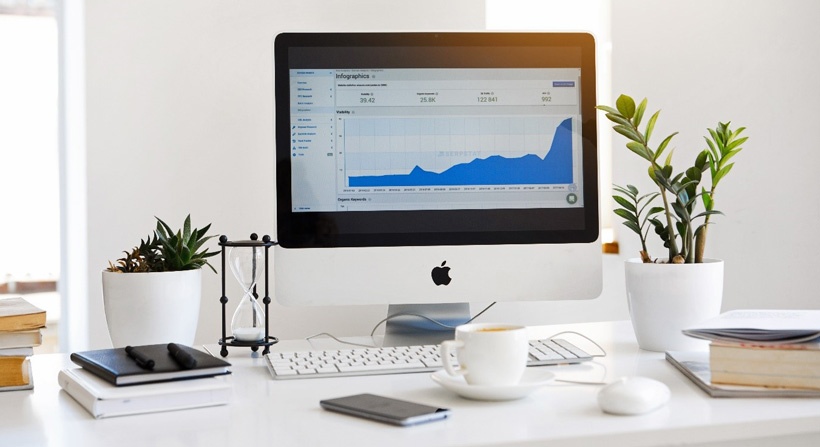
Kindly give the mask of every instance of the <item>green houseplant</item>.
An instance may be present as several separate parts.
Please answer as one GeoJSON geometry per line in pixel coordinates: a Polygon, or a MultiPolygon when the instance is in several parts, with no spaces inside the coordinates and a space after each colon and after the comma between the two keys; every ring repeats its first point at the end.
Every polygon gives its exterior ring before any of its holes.
{"type": "Polygon", "coordinates": [[[656,262],[650,256],[645,242],[652,228],[668,250],[668,261],[675,263],[702,263],[711,215],[722,213],[714,208],[716,188],[721,180],[730,172],[734,165],[730,160],[743,149],[741,145],[749,138],[739,136],[746,128],[730,129],[730,123],[718,123],[715,129],[708,129],[709,135],[704,137],[708,147],[698,153],[692,166],[676,173],[672,165],[673,150],[666,151],[677,132],[670,134],[653,150],[650,141],[660,111],[655,112],[647,122],[642,133],[640,127],[648,102],[645,98],[638,105],[628,95],[620,95],[616,102],[616,107],[598,106],[614,124],[612,129],[629,139],[625,146],[648,163],[647,173],[658,191],[642,195],[634,185],[623,186],[615,185],[613,198],[620,207],[614,212],[624,219],[623,223],[640,237],[642,248],[640,255],[643,262],[656,262]],[[649,207],[658,197],[662,202],[662,206],[649,207]],[[704,185],[707,173],[710,181],[708,190],[704,185]],[[703,211],[697,212],[698,203],[703,203],[703,211]]]}
{"type": "Polygon", "coordinates": [[[183,223],[183,227],[175,232],[162,220],[157,218],[157,225],[153,235],[149,235],[147,240],[141,240],[139,245],[134,247],[131,251],[125,251],[125,256],[117,260],[116,264],[110,262],[107,271],[124,273],[177,271],[198,269],[206,265],[216,273],[214,268],[206,259],[219,253],[218,251],[209,252],[203,245],[215,235],[206,236],[211,224],[207,225],[201,229],[191,228],[191,220],[189,214],[183,223]]]}
{"type": "Polygon", "coordinates": [[[210,224],[200,229],[192,228],[189,214],[180,229],[175,231],[158,217],[155,231],[114,263],[109,261],[109,266],[102,273],[104,308],[110,336],[115,347],[175,342],[189,345],[193,344],[198,321],[201,296],[201,270],[205,265],[217,272],[208,262],[209,258],[219,253],[205,248],[206,242],[214,236],[206,234],[210,228],[210,224]]]}
{"type": "Polygon", "coordinates": [[[627,296],[630,314],[639,346],[644,349],[655,351],[701,349],[703,343],[683,336],[681,330],[704,319],[717,315],[721,311],[724,261],[704,257],[708,228],[714,215],[722,213],[715,208],[716,188],[733,168],[733,157],[739,153],[748,138],[741,135],[745,128],[732,129],[729,123],[720,123],[705,136],[706,147],[698,152],[691,166],[676,171],[672,164],[674,151],[669,147],[677,132],[667,135],[656,147],[651,140],[660,111],[656,112],[643,124],[648,100],[637,103],[627,95],[617,97],[615,108],[602,105],[598,107],[613,124],[613,129],[627,139],[626,147],[646,163],[648,176],[654,191],[642,194],[635,185],[614,185],[615,214],[623,219],[623,224],[638,235],[641,243],[640,258],[626,260],[625,267],[627,296]],[[667,258],[655,259],[649,253],[647,243],[650,231],[659,237],[667,251],[667,258]]]}

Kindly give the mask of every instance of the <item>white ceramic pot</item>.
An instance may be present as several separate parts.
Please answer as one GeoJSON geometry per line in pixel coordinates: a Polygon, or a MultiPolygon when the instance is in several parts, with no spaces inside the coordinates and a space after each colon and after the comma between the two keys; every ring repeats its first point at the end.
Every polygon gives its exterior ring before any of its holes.
{"type": "Polygon", "coordinates": [[[661,352],[671,350],[708,350],[708,342],[682,335],[682,330],[706,319],[717,316],[720,312],[722,300],[724,262],[720,260],[706,259],[703,263],[685,264],[643,263],[638,257],[625,261],[626,288],[630,314],[637,340],[641,349],[661,352]]]}
{"type": "Polygon", "coordinates": [[[123,347],[129,345],[163,344],[171,342],[192,346],[194,341],[199,315],[201,296],[201,269],[173,272],[127,273],[102,272],[103,293],[105,314],[110,336],[114,347],[123,347]]]}

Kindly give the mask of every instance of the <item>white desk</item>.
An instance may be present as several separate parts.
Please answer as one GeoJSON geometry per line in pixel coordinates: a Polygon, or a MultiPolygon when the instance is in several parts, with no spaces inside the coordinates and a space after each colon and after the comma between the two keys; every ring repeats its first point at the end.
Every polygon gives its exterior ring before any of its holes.
{"type": "MultiPolygon", "coordinates": [[[[234,397],[228,406],[95,420],[56,385],[57,370],[72,365],[65,354],[36,355],[33,359],[35,390],[0,393],[0,447],[54,446],[334,446],[522,446],[559,444],[563,447],[587,445],[630,446],[684,444],[748,446],[753,445],[820,445],[820,399],[711,399],[663,359],[663,355],[638,350],[629,322],[615,322],[532,328],[532,337],[545,337],[565,328],[579,331],[598,341],[610,355],[584,365],[551,367],[559,378],[582,380],[611,380],[624,375],[643,375],[663,381],[672,389],[672,401],[664,408],[643,416],[614,416],[601,413],[596,404],[597,386],[558,384],[541,389],[523,400],[508,402],[479,402],[462,399],[435,384],[426,373],[329,379],[272,380],[261,358],[251,358],[249,350],[233,349],[227,360],[232,361],[234,397]],[[453,416],[448,420],[407,428],[401,428],[324,411],[317,405],[320,399],[367,392],[452,408],[453,416]]],[[[307,347],[306,341],[281,342],[276,349],[307,347]]]]}

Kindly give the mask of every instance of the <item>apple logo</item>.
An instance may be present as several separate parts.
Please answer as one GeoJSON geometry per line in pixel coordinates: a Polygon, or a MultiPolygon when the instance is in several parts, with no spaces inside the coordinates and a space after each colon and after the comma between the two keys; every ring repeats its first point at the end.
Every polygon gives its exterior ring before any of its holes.
{"type": "Polygon", "coordinates": [[[449,275],[450,267],[445,266],[446,260],[441,263],[441,265],[433,268],[431,274],[433,282],[437,286],[443,285],[447,285],[451,282],[451,278],[449,275]]]}

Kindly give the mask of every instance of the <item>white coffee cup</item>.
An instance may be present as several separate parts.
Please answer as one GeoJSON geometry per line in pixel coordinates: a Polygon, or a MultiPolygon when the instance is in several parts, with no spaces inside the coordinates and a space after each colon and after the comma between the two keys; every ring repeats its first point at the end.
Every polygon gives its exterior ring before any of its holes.
{"type": "Polygon", "coordinates": [[[493,323],[459,325],[455,331],[455,340],[444,341],[440,347],[442,361],[445,371],[452,376],[463,376],[467,383],[472,385],[499,386],[515,385],[519,383],[526,367],[529,347],[527,332],[525,326],[493,323]],[[454,349],[460,367],[456,370],[449,361],[450,355],[454,349]]]}

